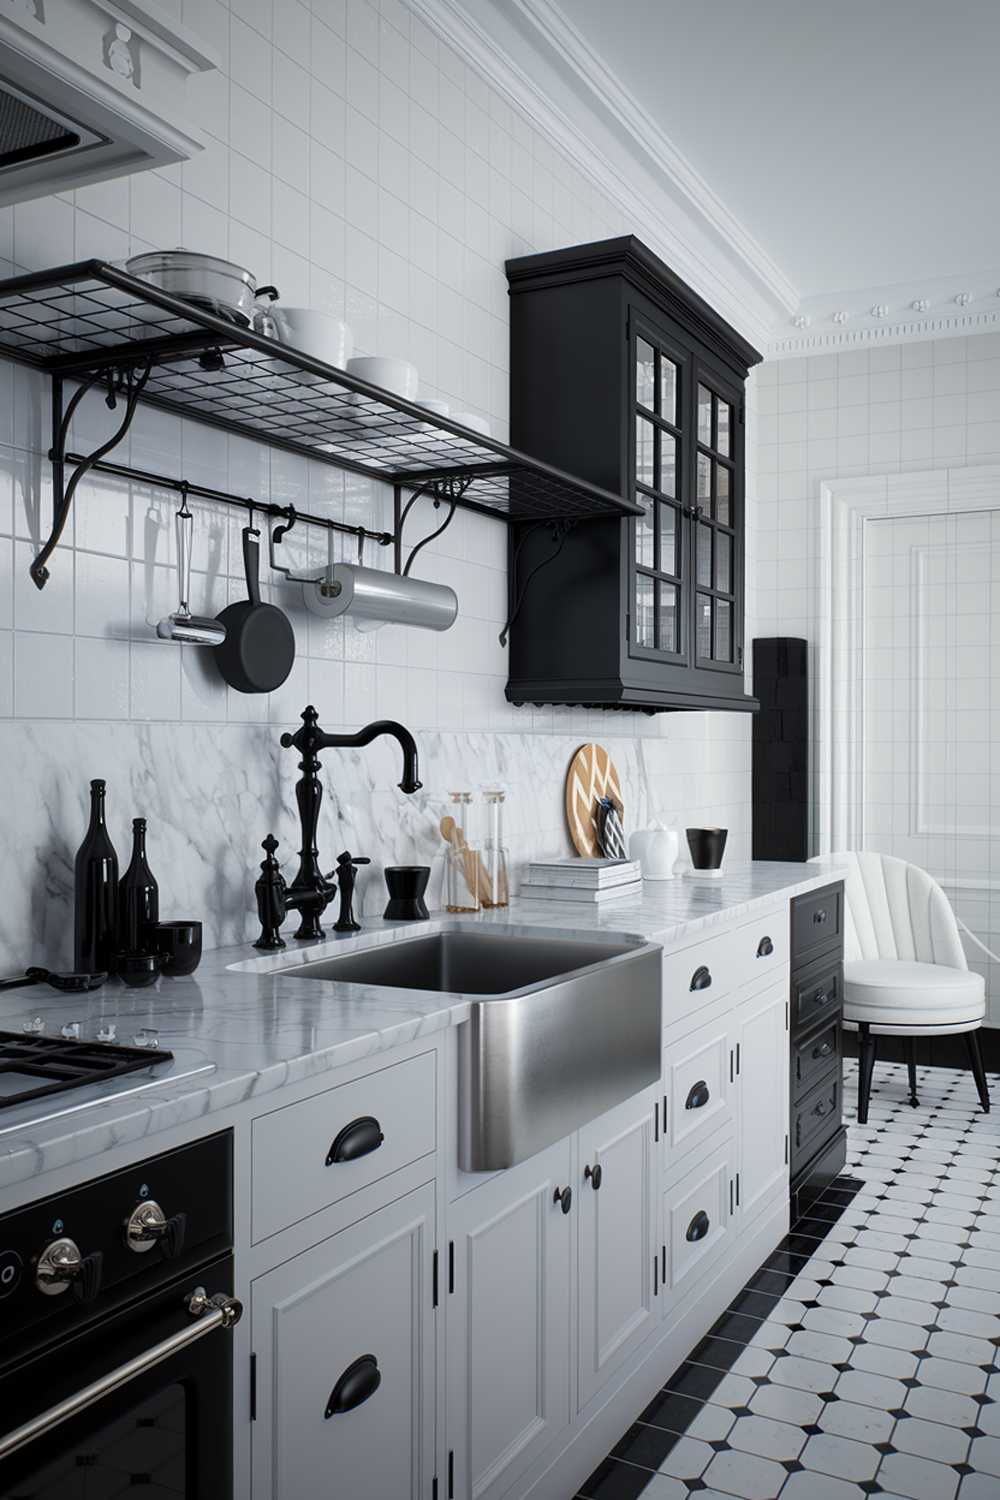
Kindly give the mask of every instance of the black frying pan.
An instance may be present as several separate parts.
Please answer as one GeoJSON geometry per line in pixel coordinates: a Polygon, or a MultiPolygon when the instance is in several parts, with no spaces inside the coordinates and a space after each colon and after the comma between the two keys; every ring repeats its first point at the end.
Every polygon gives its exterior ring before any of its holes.
{"type": "Polygon", "coordinates": [[[274,605],[261,602],[259,584],[259,531],[250,525],[242,531],[244,566],[248,598],[227,606],[216,618],[226,627],[226,640],[215,648],[215,657],[224,680],[233,688],[244,693],[265,693],[280,687],[288,677],[294,661],[295,643],[292,627],[284,613],[274,605]]]}

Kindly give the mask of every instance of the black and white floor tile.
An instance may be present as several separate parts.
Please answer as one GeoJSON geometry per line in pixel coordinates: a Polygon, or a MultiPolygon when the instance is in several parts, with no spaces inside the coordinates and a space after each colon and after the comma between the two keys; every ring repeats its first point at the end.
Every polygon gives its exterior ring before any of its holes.
{"type": "Polygon", "coordinates": [[[996,1111],[982,1114],[971,1074],[931,1067],[918,1071],[919,1108],[909,1106],[905,1066],[879,1063],[867,1127],[856,1125],[856,1064],[846,1067],[845,1106],[850,1123],[847,1170],[791,1232],[580,1490],[578,1500],[733,1500],[857,1500],[879,1493],[891,1500],[1000,1500],[1000,1079],[990,1076],[996,1111]]]}

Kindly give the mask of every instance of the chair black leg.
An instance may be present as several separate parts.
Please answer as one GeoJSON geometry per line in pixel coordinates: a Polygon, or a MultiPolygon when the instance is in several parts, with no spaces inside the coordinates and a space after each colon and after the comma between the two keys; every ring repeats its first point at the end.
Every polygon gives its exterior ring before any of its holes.
{"type": "Polygon", "coordinates": [[[990,1099],[978,1030],[965,1033],[965,1041],[973,1074],[975,1079],[981,1105],[985,1113],[990,1111],[990,1099]]]}
{"type": "Polygon", "coordinates": [[[876,1038],[870,1034],[870,1026],[866,1023],[859,1023],[859,1073],[858,1124],[867,1124],[868,1118],[871,1084],[876,1055],[876,1038]]]}
{"type": "Polygon", "coordinates": [[[916,1069],[917,1063],[917,1037],[909,1037],[908,1078],[910,1095],[909,1100],[911,1107],[918,1108],[919,1102],[917,1094],[916,1069]]]}

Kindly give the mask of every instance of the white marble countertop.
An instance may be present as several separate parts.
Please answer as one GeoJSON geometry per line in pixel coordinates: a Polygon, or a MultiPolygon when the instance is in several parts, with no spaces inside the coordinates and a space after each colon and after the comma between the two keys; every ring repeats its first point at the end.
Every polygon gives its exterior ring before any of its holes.
{"type": "MultiPolygon", "coordinates": [[[[47,1034],[57,1036],[66,1022],[80,1022],[81,1035],[89,1040],[112,1022],[118,1041],[128,1046],[143,1029],[157,1032],[160,1047],[173,1053],[173,1061],[96,1085],[0,1110],[0,1213],[6,1208],[5,1192],[55,1169],[88,1162],[95,1176],[102,1169],[97,1159],[107,1151],[201,1119],[462,1022],[468,1014],[468,997],[318,980],[281,973],[279,966],[418,935],[462,919],[440,916],[425,924],[375,922],[357,936],[332,939],[264,957],[245,947],[208,951],[195,975],[185,979],[162,978],[145,990],[129,990],[115,980],[88,995],[64,995],[40,985],[0,994],[0,1030],[20,1033],[26,1022],[41,1016],[47,1034]]],[[[538,929],[577,936],[618,934],[675,948],[704,935],[716,924],[737,921],[770,900],[784,900],[839,877],[837,866],[759,863],[731,869],[722,879],[646,882],[642,895],[603,904],[515,899],[508,910],[463,919],[472,923],[538,929]]]]}

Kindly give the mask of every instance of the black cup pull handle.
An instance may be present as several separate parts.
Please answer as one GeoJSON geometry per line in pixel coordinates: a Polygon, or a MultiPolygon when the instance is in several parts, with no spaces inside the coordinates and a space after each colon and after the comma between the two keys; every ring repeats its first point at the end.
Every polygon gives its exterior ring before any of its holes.
{"type": "Polygon", "coordinates": [[[706,1212],[702,1210],[695,1214],[686,1230],[686,1239],[690,1242],[695,1242],[701,1240],[708,1234],[710,1227],[710,1219],[706,1212]]]}
{"type": "Polygon", "coordinates": [[[685,1102],[685,1109],[689,1110],[701,1108],[710,1100],[710,1090],[705,1080],[698,1080],[691,1088],[685,1102]]]}
{"type": "Polygon", "coordinates": [[[694,973],[691,979],[690,986],[690,991],[702,991],[712,986],[712,976],[708,966],[700,966],[694,973]]]}
{"type": "Polygon", "coordinates": [[[820,1101],[815,1107],[813,1112],[816,1116],[821,1117],[825,1116],[828,1111],[828,1104],[824,1101],[820,1101]]]}
{"type": "Polygon", "coordinates": [[[344,1370],[331,1391],[324,1414],[325,1419],[355,1409],[374,1395],[381,1383],[381,1376],[376,1357],[372,1354],[364,1354],[344,1370]]]}
{"type": "Polygon", "coordinates": [[[832,1044],[825,1040],[821,1045],[813,1049],[812,1055],[814,1059],[822,1058],[830,1055],[833,1050],[832,1044]]]}
{"type": "Polygon", "coordinates": [[[825,987],[820,987],[814,995],[812,1000],[816,1004],[825,1004],[829,997],[825,987]]]}
{"type": "Polygon", "coordinates": [[[353,1161],[378,1149],[385,1139],[378,1120],[372,1116],[364,1116],[351,1121],[340,1130],[331,1145],[326,1158],[326,1165],[353,1161]]]}
{"type": "Polygon", "coordinates": [[[586,1180],[589,1180],[594,1191],[598,1191],[601,1186],[603,1174],[601,1165],[598,1163],[592,1167],[588,1164],[585,1168],[584,1176],[586,1180]]]}
{"type": "Polygon", "coordinates": [[[553,1198],[553,1202],[560,1204],[563,1215],[567,1215],[570,1211],[572,1203],[572,1187],[568,1185],[561,1189],[557,1187],[554,1191],[553,1198]]]}
{"type": "Polygon", "coordinates": [[[812,916],[813,923],[817,925],[823,925],[827,920],[827,911],[821,908],[816,910],[812,916]]]}
{"type": "Polygon", "coordinates": [[[773,942],[769,935],[764,935],[758,944],[756,956],[759,958],[769,956],[773,954],[774,948],[773,942]]]}

